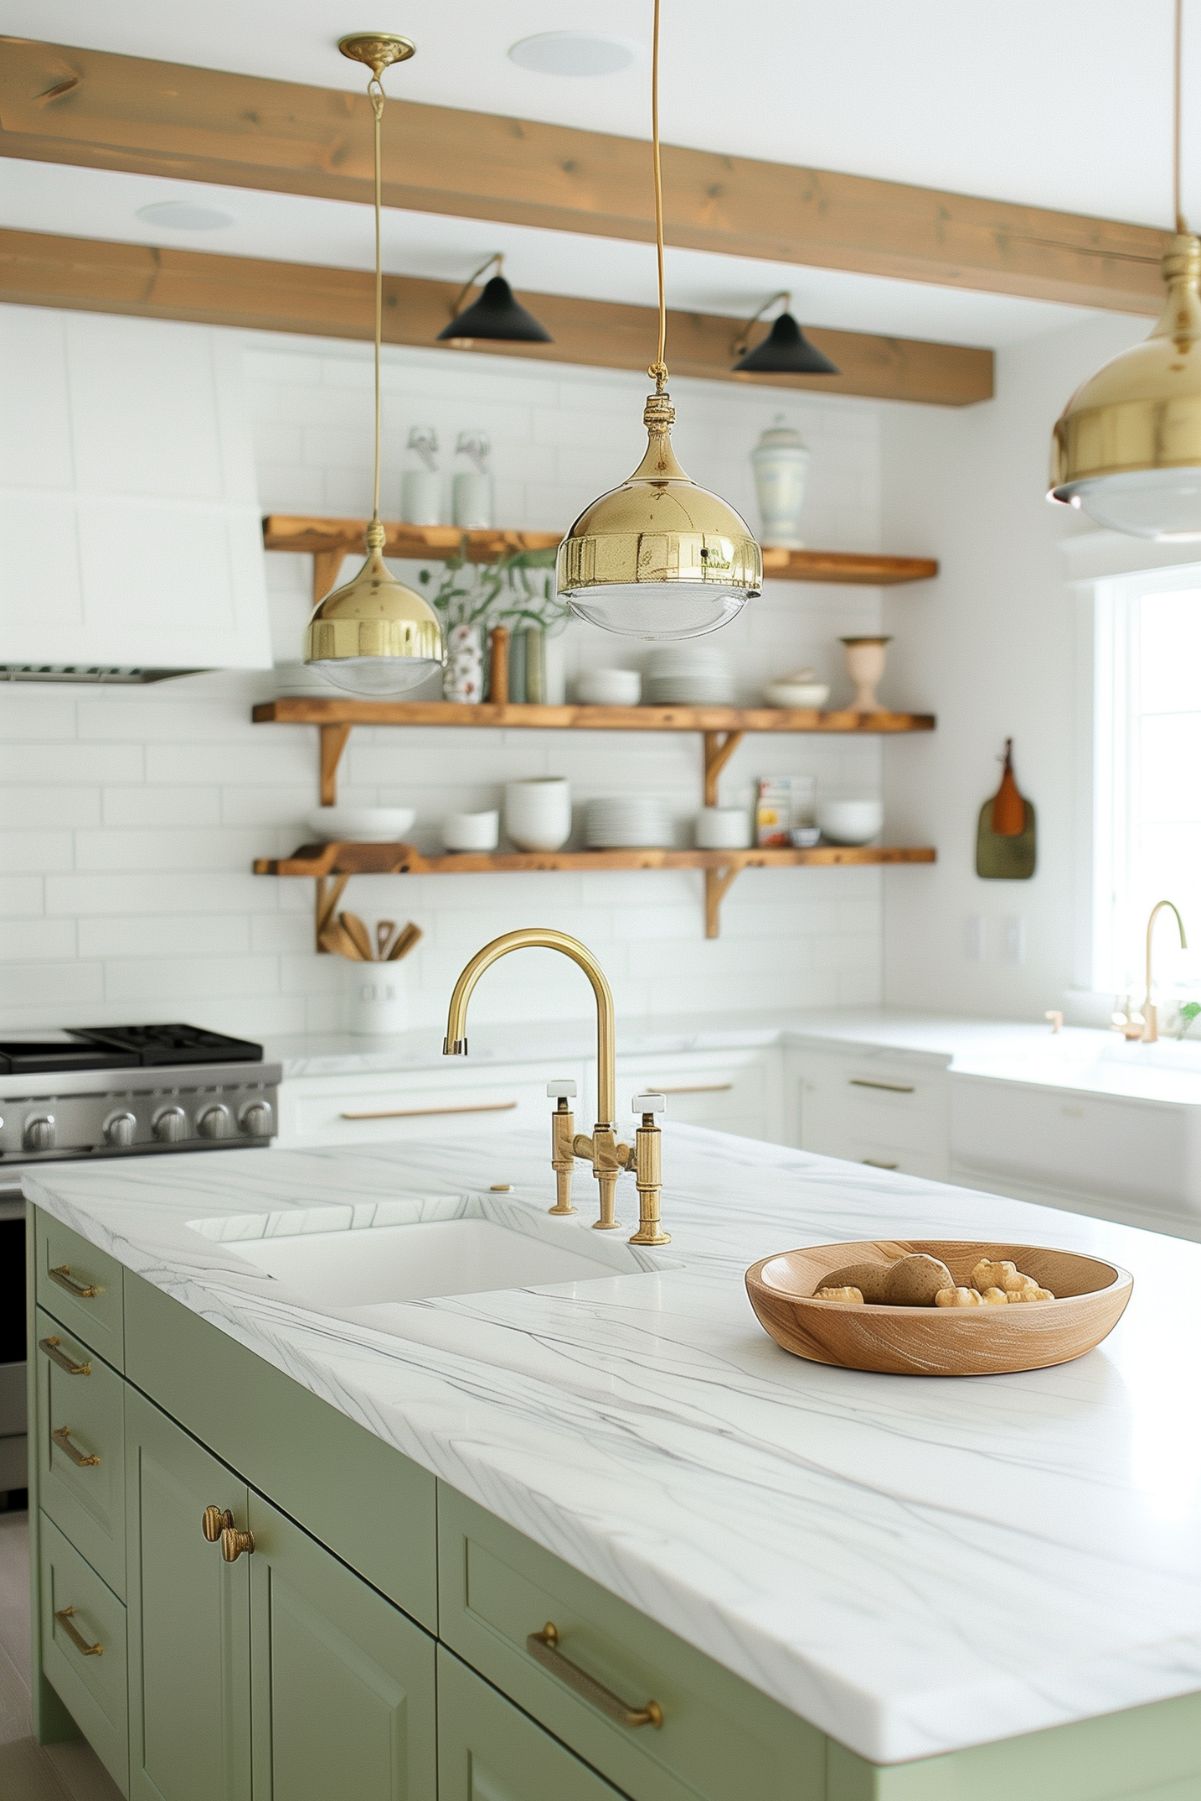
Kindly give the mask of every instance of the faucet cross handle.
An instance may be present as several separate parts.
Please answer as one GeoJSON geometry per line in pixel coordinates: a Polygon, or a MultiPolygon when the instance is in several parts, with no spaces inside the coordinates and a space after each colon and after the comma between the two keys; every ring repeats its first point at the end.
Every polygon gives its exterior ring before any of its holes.
{"type": "Polygon", "coordinates": [[[574,1079],[566,1078],[556,1078],[547,1082],[546,1087],[547,1097],[562,1102],[574,1098],[577,1093],[577,1084],[574,1079]]]}
{"type": "Polygon", "coordinates": [[[667,1102],[665,1094],[661,1092],[649,1091],[633,1096],[631,1106],[634,1114],[656,1116],[667,1112],[667,1102]]]}

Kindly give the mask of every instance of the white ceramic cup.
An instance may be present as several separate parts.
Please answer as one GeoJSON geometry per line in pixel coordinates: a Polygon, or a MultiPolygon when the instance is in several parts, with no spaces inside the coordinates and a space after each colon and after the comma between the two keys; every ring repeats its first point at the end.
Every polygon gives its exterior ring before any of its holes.
{"type": "Polygon", "coordinates": [[[520,849],[536,852],[552,852],[563,847],[570,836],[572,824],[570,785],[564,777],[540,777],[506,783],[504,812],[506,833],[520,849]]]}
{"type": "Polygon", "coordinates": [[[350,962],[345,1016],[348,1032],[358,1035],[388,1035],[407,1029],[413,1023],[408,994],[408,977],[400,962],[385,963],[350,962]]]}
{"type": "Polygon", "coordinates": [[[851,846],[864,845],[880,835],[883,825],[883,802],[877,797],[827,797],[818,799],[815,817],[823,838],[832,843],[851,846]]]}
{"type": "Polygon", "coordinates": [[[716,806],[703,808],[696,817],[694,831],[696,846],[702,849],[739,849],[749,847],[751,838],[751,823],[748,809],[716,806]]]}
{"type": "Polygon", "coordinates": [[[443,844],[447,850],[457,852],[486,852],[497,848],[499,833],[499,813],[495,810],[476,812],[458,812],[447,814],[442,821],[441,832],[443,844]]]}
{"type": "Polygon", "coordinates": [[[581,671],[576,680],[577,699],[582,703],[609,706],[632,706],[640,704],[642,681],[641,671],[617,668],[595,668],[581,671]]]}

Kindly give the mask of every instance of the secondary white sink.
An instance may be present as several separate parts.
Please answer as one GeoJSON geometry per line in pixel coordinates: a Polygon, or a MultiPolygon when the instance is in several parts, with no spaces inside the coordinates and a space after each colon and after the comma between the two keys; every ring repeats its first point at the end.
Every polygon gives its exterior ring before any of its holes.
{"type": "Polygon", "coordinates": [[[318,1307],[341,1309],[507,1289],[563,1284],[618,1275],[647,1273],[675,1266],[627,1243],[619,1233],[601,1234],[591,1230],[588,1215],[554,1219],[528,1204],[488,1196],[345,1207],[300,1208],[269,1214],[190,1222],[194,1231],[223,1242],[238,1259],[254,1264],[300,1299],[318,1307]]]}

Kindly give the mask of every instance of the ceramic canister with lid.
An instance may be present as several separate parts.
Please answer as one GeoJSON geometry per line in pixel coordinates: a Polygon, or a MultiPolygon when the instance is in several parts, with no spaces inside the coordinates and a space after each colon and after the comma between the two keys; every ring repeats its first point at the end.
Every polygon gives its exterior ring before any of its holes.
{"type": "Polygon", "coordinates": [[[804,499],[809,453],[798,433],[786,424],[784,414],[777,414],[772,426],[764,430],[750,456],[754,471],[763,538],[769,544],[789,548],[803,548],[799,522],[804,499]]]}

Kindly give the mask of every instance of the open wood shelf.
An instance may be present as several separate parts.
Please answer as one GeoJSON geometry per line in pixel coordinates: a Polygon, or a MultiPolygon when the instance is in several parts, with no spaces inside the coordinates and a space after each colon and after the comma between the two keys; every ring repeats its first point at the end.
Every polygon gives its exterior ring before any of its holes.
{"type": "Polygon", "coordinates": [[[862,713],[846,710],[789,709],[769,707],[646,705],[623,707],[568,704],[415,702],[298,696],[257,703],[252,715],[255,722],[345,726],[389,726],[560,730],[565,729],[636,731],[890,734],[932,731],[935,726],[935,715],[892,711],[862,713]]]}
{"type": "MultiPolygon", "coordinates": [[[[894,585],[929,579],[938,574],[938,561],[931,558],[763,546],[764,577],[831,584],[894,585]]],[[[463,530],[454,526],[421,526],[385,521],[385,554],[397,559],[422,561],[443,560],[463,554],[472,563],[491,563],[518,551],[554,551],[563,534],[502,528],[463,530]]],[[[314,556],[313,584],[315,602],[333,585],[342,557],[364,546],[365,519],[273,514],[262,518],[264,548],[314,556]]]]}
{"type": "Polygon", "coordinates": [[[815,846],[809,849],[771,848],[720,850],[650,848],[642,849],[424,854],[411,845],[339,841],[300,847],[291,857],[255,859],[254,874],[315,879],[317,950],[323,951],[322,931],[335,913],[351,876],[372,874],[451,875],[553,871],[607,871],[697,869],[704,873],[706,937],[719,936],[721,903],[736,877],[747,868],[771,868],[930,864],[937,858],[933,848],[815,846]]]}

